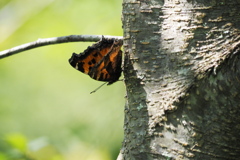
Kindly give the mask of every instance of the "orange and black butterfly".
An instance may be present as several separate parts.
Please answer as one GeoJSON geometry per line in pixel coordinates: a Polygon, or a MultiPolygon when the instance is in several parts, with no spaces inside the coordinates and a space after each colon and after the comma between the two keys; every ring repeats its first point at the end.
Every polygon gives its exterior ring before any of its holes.
{"type": "Polygon", "coordinates": [[[121,47],[123,43],[122,40],[114,39],[107,39],[103,37],[102,38],[99,42],[98,42],[87,48],[84,52],[79,54],[73,53],[71,58],[69,60],[70,65],[76,69],[88,75],[95,80],[108,82],[108,86],[109,85],[117,81],[121,75],[122,69],[121,64],[122,66],[122,54],[121,47]]]}

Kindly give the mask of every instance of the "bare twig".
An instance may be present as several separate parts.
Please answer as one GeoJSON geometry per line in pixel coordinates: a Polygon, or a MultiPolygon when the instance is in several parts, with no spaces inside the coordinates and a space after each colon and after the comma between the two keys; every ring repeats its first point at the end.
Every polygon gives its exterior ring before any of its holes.
{"type": "MultiPolygon", "coordinates": [[[[49,38],[39,39],[36,41],[24,44],[10,49],[6,50],[0,52],[0,59],[13,55],[17,53],[21,52],[35,48],[48,45],[64,43],[73,42],[95,42],[100,40],[102,36],[103,35],[69,35],[71,36],[66,36],[49,38]]],[[[109,38],[122,39],[122,37],[120,36],[104,36],[105,38],[109,38]]]]}

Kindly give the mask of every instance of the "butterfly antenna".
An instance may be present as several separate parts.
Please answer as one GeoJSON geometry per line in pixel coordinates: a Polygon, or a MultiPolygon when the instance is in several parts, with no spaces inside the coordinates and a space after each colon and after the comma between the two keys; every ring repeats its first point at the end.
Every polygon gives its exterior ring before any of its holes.
{"type": "Polygon", "coordinates": [[[94,93],[107,83],[109,82],[106,82],[104,83],[97,88],[91,92],[90,93],[90,94],[94,93]]]}

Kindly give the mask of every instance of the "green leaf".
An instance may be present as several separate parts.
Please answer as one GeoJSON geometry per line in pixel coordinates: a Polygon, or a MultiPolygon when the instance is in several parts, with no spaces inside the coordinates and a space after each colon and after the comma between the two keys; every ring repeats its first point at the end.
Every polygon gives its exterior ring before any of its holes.
{"type": "Polygon", "coordinates": [[[12,147],[23,153],[26,153],[27,149],[27,138],[23,135],[18,133],[14,133],[12,134],[8,134],[5,138],[6,142],[12,146],[10,147],[12,147]]]}

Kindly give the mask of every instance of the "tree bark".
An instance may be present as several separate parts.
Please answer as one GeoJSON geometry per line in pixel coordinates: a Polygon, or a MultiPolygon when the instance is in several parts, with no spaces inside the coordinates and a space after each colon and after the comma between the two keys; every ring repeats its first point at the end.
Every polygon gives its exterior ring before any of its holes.
{"type": "Polygon", "coordinates": [[[162,0],[123,0],[123,9],[124,49],[125,52],[124,67],[124,74],[127,92],[127,99],[125,108],[124,139],[122,148],[118,159],[131,160],[192,159],[238,159],[240,156],[240,110],[240,65],[239,61],[240,57],[240,36],[239,32],[240,24],[240,16],[239,12],[240,4],[239,0],[162,0]]]}

